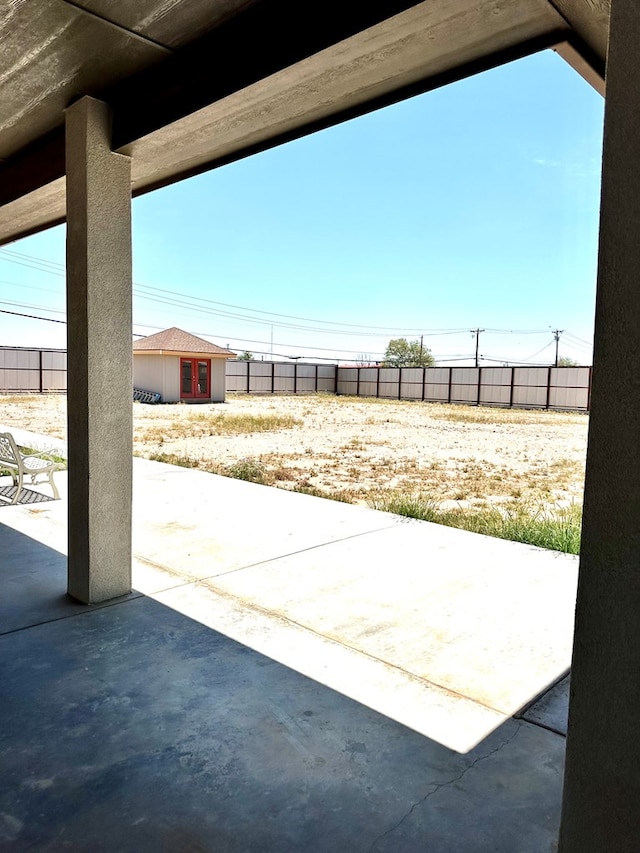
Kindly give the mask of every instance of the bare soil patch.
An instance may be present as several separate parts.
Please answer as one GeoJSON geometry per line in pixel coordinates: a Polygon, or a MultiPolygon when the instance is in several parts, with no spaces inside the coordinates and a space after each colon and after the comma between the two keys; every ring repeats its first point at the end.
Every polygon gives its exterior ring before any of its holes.
{"type": "MultiPolygon", "coordinates": [[[[564,504],[582,501],[588,418],[582,414],[459,406],[318,395],[293,397],[230,395],[226,404],[204,405],[134,405],[134,449],[138,455],[244,477],[287,488],[365,504],[380,493],[429,493],[445,504],[479,506],[516,500],[549,504],[564,504]]],[[[0,423],[58,437],[66,438],[66,398],[57,396],[0,397],[0,423]]]]}

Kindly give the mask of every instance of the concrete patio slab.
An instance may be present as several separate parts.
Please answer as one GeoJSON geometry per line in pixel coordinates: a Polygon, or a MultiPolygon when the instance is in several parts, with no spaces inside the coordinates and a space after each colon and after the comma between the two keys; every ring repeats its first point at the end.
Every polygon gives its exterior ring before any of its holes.
{"type": "Polygon", "coordinates": [[[389,530],[384,530],[218,577],[206,581],[209,587],[285,618],[369,656],[388,663],[440,687],[508,715],[515,713],[544,687],[566,671],[571,652],[573,632],[572,612],[576,594],[577,564],[572,557],[423,522],[409,521],[389,530]]]}
{"type": "Polygon", "coordinates": [[[522,714],[522,718],[528,721],[545,727],[566,737],[568,724],[568,712],[570,689],[570,675],[567,675],[547,691],[522,714]]]}
{"type": "Polygon", "coordinates": [[[366,509],[272,488],[142,459],[136,459],[134,467],[134,554],[160,571],[160,589],[180,581],[209,577],[264,562],[330,542],[398,524],[398,518],[366,509]]]}
{"type": "MultiPolygon", "coordinates": [[[[577,561],[571,557],[374,511],[138,459],[134,460],[134,585],[135,589],[364,704],[461,753],[468,752],[567,670],[570,662],[577,561]]],[[[64,500],[38,506],[6,508],[0,518],[17,531],[62,554],[66,549],[66,508],[64,500]]],[[[50,618],[58,618],[60,600],[49,610],[50,618]]]]}
{"type": "Polygon", "coordinates": [[[153,596],[158,601],[285,665],[406,726],[453,750],[463,753],[468,752],[508,719],[506,715],[478,704],[463,695],[456,695],[383,660],[370,656],[269,611],[243,604],[240,600],[225,596],[201,583],[164,591],[153,596]]]}
{"type": "Polygon", "coordinates": [[[108,853],[170,853],[174,851],[289,853],[413,853],[417,850],[510,853],[550,853],[555,849],[560,809],[564,738],[524,721],[509,720],[472,752],[462,756],[146,597],[1,636],[0,735],[4,771],[0,776],[0,845],[3,850],[99,850],[108,853]]]}

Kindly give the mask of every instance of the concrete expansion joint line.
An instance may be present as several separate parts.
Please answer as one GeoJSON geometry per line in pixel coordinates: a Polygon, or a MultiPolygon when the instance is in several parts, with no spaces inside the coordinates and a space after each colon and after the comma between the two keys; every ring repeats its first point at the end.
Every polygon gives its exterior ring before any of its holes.
{"type": "Polygon", "coordinates": [[[210,576],[196,579],[198,583],[209,580],[215,582],[216,578],[221,578],[233,574],[273,563],[309,552],[317,550],[346,542],[350,540],[368,536],[375,533],[384,532],[395,528],[397,525],[395,522],[387,526],[367,530],[352,534],[336,539],[322,542],[262,560],[252,563],[245,564],[210,576]]]}
{"type": "Polygon", "coordinates": [[[164,564],[146,557],[136,551],[133,552],[133,558],[154,568],[159,569],[182,581],[182,583],[173,584],[160,590],[154,590],[153,595],[184,587],[210,582],[214,583],[218,579],[236,573],[267,565],[314,550],[345,542],[349,540],[392,529],[396,526],[395,522],[389,526],[382,527],[357,533],[338,539],[320,543],[263,560],[243,565],[211,575],[200,577],[189,576],[164,564]]]}
{"type": "MultiPolygon", "coordinates": [[[[258,613],[272,620],[277,620],[280,624],[293,627],[304,631],[326,642],[347,650],[400,673],[412,681],[442,691],[450,696],[457,697],[493,711],[498,710],[489,705],[483,703],[476,699],[471,699],[463,693],[454,690],[436,682],[410,672],[401,665],[393,663],[345,641],[333,637],[320,631],[277,610],[265,607],[253,601],[247,601],[240,594],[234,593],[212,586],[211,590],[218,598],[231,600],[238,606],[254,613],[258,613]]],[[[193,581],[195,587],[203,581],[193,581]]]]}
{"type": "Polygon", "coordinates": [[[480,756],[465,768],[461,773],[449,780],[438,783],[432,783],[432,789],[423,797],[419,800],[413,803],[406,813],[390,828],[375,838],[368,849],[367,853],[372,853],[379,842],[386,838],[396,831],[411,815],[418,807],[422,805],[431,797],[442,789],[461,781],[463,777],[479,764],[490,758],[499,752],[513,741],[520,730],[522,723],[518,721],[514,721],[517,725],[513,733],[495,748],[484,755],[480,756]]]}

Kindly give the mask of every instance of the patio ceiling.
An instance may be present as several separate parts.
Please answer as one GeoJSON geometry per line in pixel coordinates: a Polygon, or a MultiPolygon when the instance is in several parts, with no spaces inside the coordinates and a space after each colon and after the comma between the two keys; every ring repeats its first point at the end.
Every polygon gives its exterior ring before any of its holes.
{"type": "Polygon", "coordinates": [[[0,245],[65,220],[64,109],[86,94],[108,102],[113,111],[113,148],[132,157],[132,190],[137,195],[393,102],[551,46],[602,92],[610,0],[424,0],[384,0],[374,3],[300,3],[293,0],[139,0],[134,5],[127,0],[0,0],[0,79],[4,91],[0,107],[0,245]]]}

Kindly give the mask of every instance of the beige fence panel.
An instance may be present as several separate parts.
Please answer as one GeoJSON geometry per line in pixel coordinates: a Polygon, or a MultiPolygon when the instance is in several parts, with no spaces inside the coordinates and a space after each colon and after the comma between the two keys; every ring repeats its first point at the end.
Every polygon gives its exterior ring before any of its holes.
{"type": "MultiPolygon", "coordinates": [[[[297,363],[295,366],[296,379],[295,386],[295,393],[313,393],[321,389],[318,388],[319,382],[319,369],[316,364],[297,363]]],[[[335,371],[335,367],[332,369],[335,371]]]]}
{"type": "Polygon", "coordinates": [[[480,403],[483,405],[510,406],[512,400],[511,396],[512,392],[513,368],[505,367],[481,367],[480,392],[480,403]]]}
{"type": "Polygon", "coordinates": [[[443,367],[435,367],[426,369],[425,380],[425,391],[424,400],[434,402],[448,402],[450,398],[451,374],[451,368],[443,367]]]}
{"type": "Polygon", "coordinates": [[[273,393],[287,393],[291,394],[295,393],[295,368],[293,364],[289,363],[273,363],[273,393]]]}
{"type": "Polygon", "coordinates": [[[504,406],[508,407],[511,402],[511,389],[510,385],[506,386],[502,385],[486,385],[482,384],[480,390],[480,403],[484,405],[504,406]]]}
{"type": "Polygon", "coordinates": [[[400,398],[412,400],[423,399],[424,393],[424,384],[425,372],[424,368],[403,368],[401,372],[400,398]]]}
{"type": "Polygon", "coordinates": [[[470,367],[452,368],[450,402],[477,403],[478,399],[479,368],[470,367]]]}
{"type": "Polygon", "coordinates": [[[25,392],[34,393],[54,391],[66,391],[66,352],[58,350],[44,350],[14,347],[0,347],[0,392],[25,392]]]}
{"type": "Polygon", "coordinates": [[[566,409],[571,410],[582,409],[587,410],[589,403],[589,391],[585,388],[552,388],[550,391],[549,407],[555,409],[566,409]]]}
{"type": "Polygon", "coordinates": [[[226,366],[226,390],[232,392],[249,392],[249,366],[250,362],[244,361],[227,361],[226,366]]]}
{"type": "Polygon", "coordinates": [[[545,408],[547,404],[547,386],[514,386],[513,395],[513,405],[525,408],[545,408]]]}
{"type": "Polygon", "coordinates": [[[572,367],[568,368],[551,368],[549,403],[550,408],[567,409],[588,409],[591,379],[591,369],[587,367],[572,367]]]}
{"type": "MultiPolygon", "coordinates": [[[[358,368],[338,368],[337,373],[336,393],[340,395],[353,396],[358,396],[358,368]]],[[[375,391],[374,393],[364,396],[375,396],[375,391]]]]}
{"type": "Polygon", "coordinates": [[[449,383],[436,383],[425,382],[425,400],[431,402],[449,402],[449,383]]]}
{"type": "Polygon", "coordinates": [[[336,393],[337,371],[337,367],[333,365],[317,365],[317,391],[336,393]]]}

